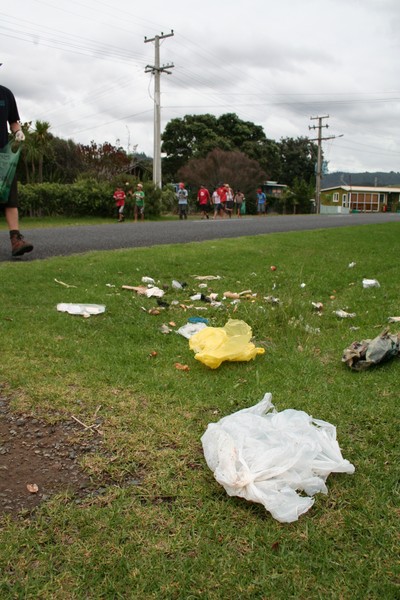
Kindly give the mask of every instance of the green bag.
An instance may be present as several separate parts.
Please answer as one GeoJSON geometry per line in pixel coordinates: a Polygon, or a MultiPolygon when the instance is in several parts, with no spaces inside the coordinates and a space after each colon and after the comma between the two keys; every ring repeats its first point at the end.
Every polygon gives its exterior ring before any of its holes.
{"type": "Polygon", "coordinates": [[[11,186],[14,178],[21,151],[21,146],[19,143],[16,152],[13,152],[11,143],[8,143],[4,148],[0,149],[0,203],[6,203],[9,198],[11,186]]]}

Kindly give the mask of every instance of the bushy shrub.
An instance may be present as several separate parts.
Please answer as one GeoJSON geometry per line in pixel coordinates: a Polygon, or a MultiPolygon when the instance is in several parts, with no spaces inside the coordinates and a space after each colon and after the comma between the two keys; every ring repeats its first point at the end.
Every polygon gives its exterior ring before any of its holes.
{"type": "MultiPolygon", "coordinates": [[[[82,179],[72,184],[65,184],[51,183],[19,185],[19,202],[21,215],[36,217],[51,216],[66,216],[70,217],[89,216],[112,217],[116,212],[113,196],[116,185],[129,189],[134,189],[137,181],[118,183],[100,182],[94,179],[82,179]]],[[[161,200],[162,192],[150,182],[146,182],[144,186],[145,198],[145,217],[156,217],[160,215],[161,209],[161,200]]],[[[133,217],[133,207],[128,199],[126,209],[126,217],[133,217]]]]}

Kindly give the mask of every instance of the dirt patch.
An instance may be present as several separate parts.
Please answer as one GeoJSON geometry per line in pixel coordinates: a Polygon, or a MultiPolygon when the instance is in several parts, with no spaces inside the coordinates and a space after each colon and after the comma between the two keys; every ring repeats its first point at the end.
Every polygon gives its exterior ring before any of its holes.
{"type": "Polygon", "coordinates": [[[99,486],[99,482],[93,482],[87,474],[79,467],[79,460],[84,454],[100,452],[102,444],[101,436],[94,432],[88,432],[82,437],[82,427],[74,421],[55,425],[50,425],[24,414],[15,414],[9,408],[8,400],[0,396],[0,514],[18,515],[22,511],[30,511],[56,493],[67,492],[77,497],[81,497],[94,492],[99,486]]]}

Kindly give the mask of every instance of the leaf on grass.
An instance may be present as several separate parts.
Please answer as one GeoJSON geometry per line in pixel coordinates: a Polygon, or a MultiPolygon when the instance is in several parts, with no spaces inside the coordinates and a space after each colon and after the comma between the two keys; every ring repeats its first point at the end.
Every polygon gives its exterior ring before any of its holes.
{"type": "Polygon", "coordinates": [[[178,362],[176,363],[175,364],[175,368],[178,370],[187,371],[191,370],[190,369],[188,365],[184,365],[178,362]]]}

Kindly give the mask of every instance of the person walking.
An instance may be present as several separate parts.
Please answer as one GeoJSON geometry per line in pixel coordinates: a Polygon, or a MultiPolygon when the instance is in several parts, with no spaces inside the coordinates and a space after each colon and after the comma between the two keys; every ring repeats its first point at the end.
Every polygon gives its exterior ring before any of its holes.
{"type": "Polygon", "coordinates": [[[244,194],[239,190],[235,191],[234,201],[236,213],[236,215],[239,219],[242,215],[241,212],[244,199],[244,194]]]}
{"type": "Polygon", "coordinates": [[[123,222],[125,218],[124,215],[124,209],[125,205],[126,195],[124,191],[121,187],[117,187],[114,193],[113,198],[114,198],[118,213],[118,222],[123,222]]]}
{"type": "Polygon", "coordinates": [[[178,190],[176,196],[178,201],[179,217],[180,220],[187,219],[188,205],[188,192],[185,188],[184,183],[179,183],[178,190]]]}
{"type": "Polygon", "coordinates": [[[208,211],[209,205],[211,200],[209,191],[204,185],[200,185],[200,188],[197,195],[197,199],[202,216],[201,219],[205,219],[203,218],[209,219],[208,211]]]}
{"type": "Polygon", "coordinates": [[[264,192],[263,192],[261,188],[257,188],[257,205],[258,203],[257,211],[259,216],[267,214],[266,213],[266,196],[264,192]]]}
{"type": "Polygon", "coordinates": [[[134,206],[134,219],[137,223],[139,215],[142,222],[144,219],[144,205],[145,195],[143,189],[143,185],[139,182],[133,195],[135,203],[134,206]]]}
{"type": "MultiPolygon", "coordinates": [[[[12,92],[4,86],[0,86],[0,152],[6,147],[9,141],[9,137],[8,126],[16,142],[20,143],[25,140],[25,136],[22,130],[16,101],[12,92]]],[[[13,257],[18,257],[33,250],[33,245],[24,239],[19,230],[19,219],[18,198],[17,179],[14,175],[9,195],[5,202],[0,205],[4,211],[5,217],[9,231],[11,246],[11,253],[13,257]]]]}
{"type": "Polygon", "coordinates": [[[212,199],[211,199],[214,209],[213,221],[214,220],[216,220],[217,216],[222,214],[221,213],[222,209],[221,200],[218,192],[218,188],[215,188],[212,195],[212,199]]]}
{"type": "Polygon", "coordinates": [[[232,188],[228,184],[224,184],[224,186],[226,190],[226,199],[225,210],[229,217],[231,219],[232,215],[234,207],[234,197],[232,188]]]}

